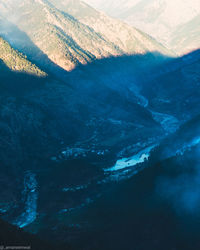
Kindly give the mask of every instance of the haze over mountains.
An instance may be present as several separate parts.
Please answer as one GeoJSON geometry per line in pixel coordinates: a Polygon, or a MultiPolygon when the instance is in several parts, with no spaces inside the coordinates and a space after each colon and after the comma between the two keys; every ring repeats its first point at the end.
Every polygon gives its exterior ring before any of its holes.
{"type": "Polygon", "coordinates": [[[179,1],[111,1],[95,1],[95,6],[106,8],[107,13],[124,18],[125,13],[130,19],[137,18],[136,28],[118,19],[110,17],[80,0],[0,0],[0,186],[0,216],[13,225],[0,222],[4,233],[0,233],[0,242],[7,244],[7,234],[14,238],[19,246],[31,240],[33,249],[40,250],[39,244],[44,244],[44,250],[48,245],[18,229],[20,228],[45,240],[50,244],[58,244],[57,249],[106,250],[175,250],[199,250],[199,218],[200,208],[198,159],[200,140],[199,136],[200,84],[200,50],[196,50],[180,57],[176,55],[199,46],[198,13],[198,2],[182,1],[181,9],[188,11],[172,12],[173,6],[178,5],[179,1]],[[146,35],[147,24],[153,31],[157,27],[156,34],[146,35]],[[153,38],[158,35],[161,37],[169,49],[153,38]],[[177,32],[171,34],[169,30],[173,23],[177,32]],[[143,8],[147,11],[148,17],[142,18],[143,8]],[[182,23],[181,15],[186,15],[185,23],[182,23]]]}
{"type": "Polygon", "coordinates": [[[180,54],[189,52],[190,51],[199,48],[199,32],[196,32],[198,28],[200,20],[200,2],[197,0],[187,1],[189,0],[177,0],[173,1],[163,0],[130,0],[126,1],[122,0],[117,1],[93,0],[84,0],[98,9],[102,10],[114,17],[117,17],[125,21],[131,25],[138,28],[143,31],[155,38],[159,41],[175,51],[180,54]]]}
{"type": "Polygon", "coordinates": [[[55,8],[50,1],[39,0],[35,1],[28,0],[24,1],[5,1],[1,0],[1,12],[4,17],[1,22],[1,26],[6,28],[1,32],[5,38],[7,37],[11,44],[16,48],[26,53],[31,59],[40,64],[50,67],[50,63],[42,57],[41,53],[45,54],[53,63],[64,69],[69,71],[75,68],[79,64],[85,64],[94,60],[110,56],[117,56],[127,54],[145,53],[149,51],[158,51],[165,54],[171,53],[161,45],[145,34],[121,22],[96,11],[87,5],[80,1],[67,1],[64,5],[56,0],[56,5],[59,9],[55,8]],[[17,28],[22,32],[20,35],[12,25],[17,25],[17,28]],[[40,52],[35,49],[36,45],[40,52]],[[6,24],[6,21],[11,22],[6,24]]]}

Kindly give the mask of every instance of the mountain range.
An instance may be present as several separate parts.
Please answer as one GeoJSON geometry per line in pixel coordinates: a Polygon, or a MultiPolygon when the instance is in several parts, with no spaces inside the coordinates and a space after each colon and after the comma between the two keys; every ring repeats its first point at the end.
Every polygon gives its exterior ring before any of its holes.
{"type": "Polygon", "coordinates": [[[94,60],[111,56],[117,56],[127,54],[145,53],[149,51],[157,51],[166,54],[171,53],[152,38],[120,21],[111,18],[103,14],[98,12],[82,2],[78,1],[66,1],[63,8],[62,2],[56,2],[56,7],[49,1],[43,0],[33,1],[29,0],[23,1],[6,1],[0,0],[3,17],[1,23],[1,35],[8,39],[12,46],[28,55],[32,60],[40,65],[46,65],[49,69],[51,64],[48,60],[65,70],[70,71],[80,64],[85,64],[94,60]],[[17,32],[18,28],[22,33],[17,32]],[[48,58],[44,58],[45,54],[48,58]]]}

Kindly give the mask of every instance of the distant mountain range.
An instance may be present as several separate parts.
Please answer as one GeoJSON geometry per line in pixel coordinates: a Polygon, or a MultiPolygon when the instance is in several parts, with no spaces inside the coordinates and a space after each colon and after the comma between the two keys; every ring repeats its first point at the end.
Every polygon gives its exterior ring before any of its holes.
{"type": "Polygon", "coordinates": [[[122,0],[115,1],[95,0],[85,0],[85,1],[98,9],[102,10],[114,17],[117,17],[121,19],[147,33],[178,53],[186,53],[192,50],[199,48],[200,33],[196,32],[199,27],[198,23],[200,22],[200,2],[197,0],[188,1],[186,0],[176,0],[172,1],[164,0],[130,0],[126,1],[122,0]]]}
{"type": "Polygon", "coordinates": [[[200,47],[200,34],[199,30],[200,16],[200,12],[198,15],[193,18],[185,24],[182,24],[178,26],[175,32],[173,32],[172,36],[169,43],[169,47],[173,47],[174,51],[175,51],[178,53],[187,52],[191,51],[195,49],[199,49],[200,47]]]}

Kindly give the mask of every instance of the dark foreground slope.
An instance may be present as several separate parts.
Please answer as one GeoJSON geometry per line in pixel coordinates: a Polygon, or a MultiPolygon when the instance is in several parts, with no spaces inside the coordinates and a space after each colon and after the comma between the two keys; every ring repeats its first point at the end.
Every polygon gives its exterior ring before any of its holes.
{"type": "Polygon", "coordinates": [[[1,247],[20,247],[17,249],[24,249],[43,250],[56,250],[61,249],[66,250],[71,248],[66,246],[65,248],[56,246],[52,242],[48,244],[48,243],[37,238],[36,236],[26,233],[22,230],[14,226],[13,226],[2,220],[0,220],[0,243],[1,247]]]}
{"type": "Polygon", "coordinates": [[[148,250],[196,250],[200,248],[199,235],[200,226],[199,217],[200,208],[199,175],[199,152],[200,148],[199,143],[199,131],[200,119],[198,117],[186,124],[175,134],[169,140],[165,139],[157,149],[153,152],[152,156],[148,162],[144,163],[146,167],[144,171],[127,180],[104,191],[103,195],[95,202],[87,208],[73,213],[65,217],[65,222],[82,223],[88,226],[83,229],[77,229],[73,243],[78,249],[105,249],[148,250]],[[159,159],[162,154],[162,160],[159,159]]]}

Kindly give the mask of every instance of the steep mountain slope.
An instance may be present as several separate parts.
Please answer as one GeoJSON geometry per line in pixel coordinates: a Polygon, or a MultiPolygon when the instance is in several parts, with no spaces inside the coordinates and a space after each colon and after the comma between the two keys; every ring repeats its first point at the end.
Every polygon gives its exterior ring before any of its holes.
{"type": "Polygon", "coordinates": [[[144,33],[136,29],[132,28],[126,24],[116,19],[107,16],[101,12],[99,12],[83,2],[78,0],[74,1],[72,0],[64,1],[50,0],[57,8],[70,14],[76,18],[81,22],[91,27],[94,31],[103,35],[107,41],[109,41],[118,46],[124,53],[133,54],[142,53],[152,51],[157,51],[164,54],[172,54],[160,44],[150,37],[144,33]]]}
{"type": "MultiPolygon", "coordinates": [[[[190,27],[190,30],[196,29],[198,16],[200,13],[200,2],[197,0],[189,1],[185,0],[185,1],[178,0],[174,1],[170,1],[162,0],[163,1],[155,0],[145,1],[141,0],[117,1],[116,2],[100,0],[100,1],[87,0],[85,1],[96,7],[115,17],[120,18],[124,20],[128,23],[138,28],[154,37],[166,45],[170,48],[176,49],[176,45],[180,42],[185,41],[185,43],[180,46],[178,52],[181,53],[187,53],[188,49],[192,50],[197,48],[198,43],[192,41],[192,39],[188,39],[187,27],[185,29],[180,27],[185,25],[190,27]],[[175,36],[176,40],[171,38],[175,36]]],[[[196,33],[196,38],[199,39],[199,32],[196,33]]]]}
{"type": "Polygon", "coordinates": [[[176,133],[172,134],[163,140],[160,144],[155,150],[152,154],[151,159],[152,157],[151,161],[161,161],[164,159],[173,157],[183,155],[187,152],[188,152],[196,148],[196,147],[199,148],[200,144],[200,131],[199,127],[200,121],[200,116],[198,113],[198,116],[197,116],[183,124],[180,128],[176,133]]]}
{"type": "MultiPolygon", "coordinates": [[[[161,67],[159,71],[162,72],[160,76],[155,77],[150,83],[147,80],[144,84],[143,91],[140,92],[149,100],[149,108],[155,111],[166,113],[170,113],[171,115],[175,115],[177,119],[183,120],[187,120],[191,118],[190,114],[197,115],[199,111],[198,108],[198,101],[200,93],[199,85],[200,83],[200,76],[199,72],[200,68],[200,50],[198,50],[174,61],[175,63],[164,64],[164,67],[161,67]]],[[[155,72],[156,75],[159,72],[155,72]]]]}
{"type": "MultiPolygon", "coordinates": [[[[33,60],[37,62],[41,61],[41,57],[38,53],[47,55],[50,60],[55,64],[66,70],[71,70],[80,63],[84,64],[93,60],[105,57],[129,54],[144,53],[148,51],[158,51],[165,54],[169,52],[159,44],[149,37],[123,23],[109,18],[102,14],[100,14],[88,6],[84,6],[81,2],[77,2],[75,10],[79,9],[80,12],[84,11],[90,15],[86,14],[84,19],[78,20],[66,12],[57,9],[47,1],[42,0],[34,1],[28,0],[24,1],[19,4],[15,1],[8,1],[0,0],[1,4],[4,4],[5,8],[1,10],[1,14],[8,18],[11,24],[13,19],[18,28],[27,34],[31,41],[27,45],[23,39],[14,32],[9,32],[9,29],[5,21],[1,22],[1,32],[10,42],[15,47],[22,50],[28,55],[30,55],[33,60]],[[32,50],[33,44],[39,48],[40,52],[36,53],[36,50],[32,50]]],[[[73,4],[72,0],[69,4],[73,4]]]]}
{"type": "Polygon", "coordinates": [[[46,73],[41,70],[35,65],[31,63],[31,62],[27,60],[26,56],[25,56],[12,48],[9,44],[9,43],[4,40],[4,39],[0,37],[0,60],[11,70],[18,72],[22,72],[38,76],[42,77],[46,76],[46,73]]]}

